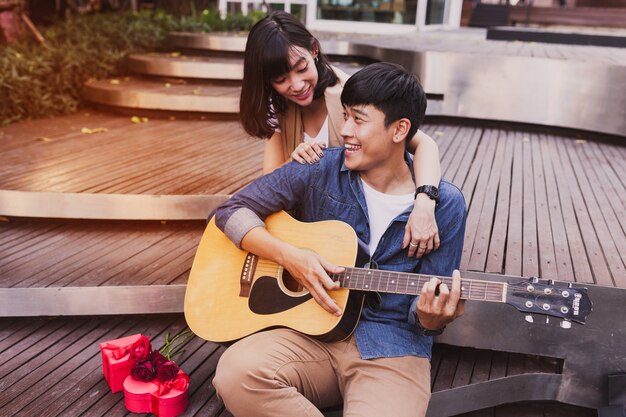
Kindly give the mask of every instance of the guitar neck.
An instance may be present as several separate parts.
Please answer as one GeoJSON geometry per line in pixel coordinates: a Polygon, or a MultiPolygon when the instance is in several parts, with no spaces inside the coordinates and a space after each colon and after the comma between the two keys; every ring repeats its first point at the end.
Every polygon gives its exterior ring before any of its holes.
{"type": "MultiPolygon", "coordinates": [[[[330,275],[332,279],[340,283],[342,287],[355,290],[414,295],[419,295],[424,284],[434,277],[439,279],[450,288],[453,281],[451,277],[436,276],[380,270],[346,267],[345,272],[330,275]]],[[[467,279],[461,279],[461,299],[506,303],[507,283],[467,279]]]]}

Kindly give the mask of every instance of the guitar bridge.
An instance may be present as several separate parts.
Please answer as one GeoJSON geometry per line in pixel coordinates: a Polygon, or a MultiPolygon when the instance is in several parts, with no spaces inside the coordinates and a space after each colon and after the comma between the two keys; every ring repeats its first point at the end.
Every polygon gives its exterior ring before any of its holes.
{"type": "Polygon", "coordinates": [[[240,290],[239,297],[249,297],[251,289],[252,282],[258,261],[258,256],[248,252],[241,272],[240,279],[240,290]]]}

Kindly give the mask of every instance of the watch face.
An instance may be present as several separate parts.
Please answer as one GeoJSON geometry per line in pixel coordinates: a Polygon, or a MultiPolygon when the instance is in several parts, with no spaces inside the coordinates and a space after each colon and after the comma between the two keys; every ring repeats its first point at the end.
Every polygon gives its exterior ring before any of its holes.
{"type": "Polygon", "coordinates": [[[430,193],[434,199],[438,199],[439,197],[439,192],[437,188],[433,187],[430,189],[430,193]]]}

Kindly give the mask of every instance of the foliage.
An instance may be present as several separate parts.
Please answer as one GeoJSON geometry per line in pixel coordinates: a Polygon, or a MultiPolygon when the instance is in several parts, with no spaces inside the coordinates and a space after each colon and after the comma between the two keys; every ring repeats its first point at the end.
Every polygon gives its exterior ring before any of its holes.
{"type": "Polygon", "coordinates": [[[44,47],[32,40],[26,39],[8,46],[0,46],[0,124],[6,124],[20,120],[62,114],[74,111],[81,105],[80,94],[83,84],[88,80],[123,74],[124,68],[124,59],[130,53],[160,50],[165,47],[164,41],[169,31],[235,31],[248,30],[260,17],[259,13],[247,16],[233,15],[222,21],[216,11],[203,11],[197,14],[194,9],[191,16],[176,17],[163,11],[149,12],[108,14],[104,13],[70,17],[41,30],[48,46],[44,47]]]}

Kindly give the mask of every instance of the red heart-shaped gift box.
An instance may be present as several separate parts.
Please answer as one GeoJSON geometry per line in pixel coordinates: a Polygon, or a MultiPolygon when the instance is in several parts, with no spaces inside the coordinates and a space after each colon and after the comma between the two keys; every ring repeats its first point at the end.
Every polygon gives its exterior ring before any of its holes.
{"type": "Polygon", "coordinates": [[[102,358],[102,367],[104,376],[113,393],[121,391],[123,387],[124,380],[130,375],[130,371],[134,364],[130,359],[130,347],[141,338],[142,334],[135,334],[126,337],[101,343],[100,347],[102,358]]]}
{"type": "Polygon", "coordinates": [[[150,382],[144,382],[136,380],[129,376],[124,380],[124,399],[126,407],[129,411],[136,413],[144,413],[149,412],[159,417],[174,417],[179,415],[185,411],[188,405],[188,385],[189,377],[180,369],[177,376],[174,380],[162,383],[155,379],[150,382]]]}

